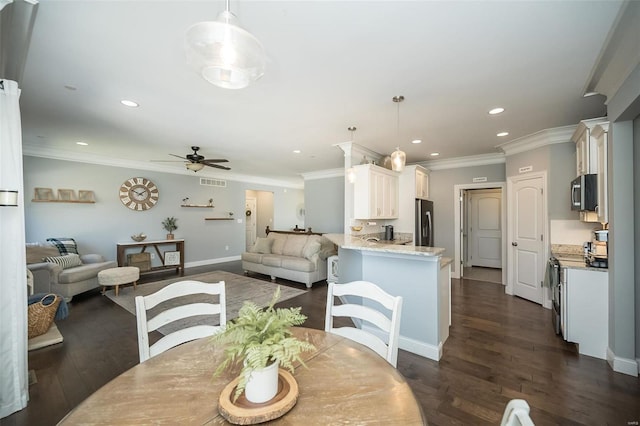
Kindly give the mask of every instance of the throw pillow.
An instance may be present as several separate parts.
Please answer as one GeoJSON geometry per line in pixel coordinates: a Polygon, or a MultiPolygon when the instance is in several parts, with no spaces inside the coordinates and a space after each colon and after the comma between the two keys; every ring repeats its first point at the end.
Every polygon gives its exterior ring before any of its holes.
{"type": "Polygon", "coordinates": [[[303,251],[303,255],[306,259],[311,260],[311,257],[320,251],[321,246],[320,242],[316,241],[310,241],[304,246],[303,251]]]}
{"type": "Polygon", "coordinates": [[[44,260],[46,262],[59,264],[63,269],[66,269],[83,265],[78,254],[67,254],[69,255],[57,256],[45,257],[44,260]]]}
{"type": "Polygon", "coordinates": [[[63,237],[59,237],[57,238],[48,238],[46,241],[53,243],[58,249],[60,255],[64,255],[72,253],[79,254],[77,248],[77,244],[73,238],[63,237]]]}
{"type": "Polygon", "coordinates": [[[250,248],[249,252],[255,253],[270,254],[273,243],[273,239],[258,237],[253,247],[250,248]]]}

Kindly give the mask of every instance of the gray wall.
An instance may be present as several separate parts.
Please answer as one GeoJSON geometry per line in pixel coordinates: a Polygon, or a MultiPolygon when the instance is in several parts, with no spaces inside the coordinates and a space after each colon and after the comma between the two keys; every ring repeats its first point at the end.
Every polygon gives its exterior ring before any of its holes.
{"type": "Polygon", "coordinates": [[[635,349],[636,359],[640,360],[640,189],[640,115],[633,121],[633,130],[634,134],[633,138],[634,162],[634,224],[636,224],[634,231],[635,237],[635,260],[634,265],[636,265],[634,274],[635,278],[635,313],[635,341],[636,345],[635,349]]]}
{"type": "Polygon", "coordinates": [[[295,223],[295,209],[304,197],[304,190],[232,181],[227,181],[227,188],[201,186],[197,175],[179,175],[24,156],[25,221],[27,242],[43,241],[49,237],[73,237],[78,242],[80,253],[98,253],[114,261],[116,257],[116,242],[131,242],[130,236],[140,232],[146,233],[149,240],[165,238],[166,232],[160,225],[161,221],[170,215],[178,218],[178,228],[174,233],[176,238],[185,238],[185,262],[213,263],[212,260],[239,256],[245,246],[245,226],[244,222],[245,190],[250,189],[273,192],[274,216],[274,226],[295,223]],[[129,210],[119,200],[118,189],[126,179],[138,176],[149,178],[159,187],[160,195],[158,203],[153,209],[141,212],[129,210]],[[31,202],[34,187],[45,187],[54,189],[93,190],[96,198],[96,204],[53,203],[31,202]],[[191,204],[206,204],[209,198],[213,198],[214,209],[179,207],[186,196],[191,204]],[[204,217],[229,217],[228,212],[234,212],[234,220],[214,221],[205,221],[204,217]]]}
{"type": "Polygon", "coordinates": [[[579,213],[570,209],[571,198],[570,189],[570,181],[576,177],[576,148],[573,142],[568,143],[549,145],[548,197],[548,210],[549,220],[579,220],[579,213]]]}
{"type": "Polygon", "coordinates": [[[306,214],[305,223],[307,227],[311,227],[313,231],[325,233],[344,233],[344,177],[340,176],[323,179],[310,179],[305,181],[305,202],[306,214]]]}
{"type": "Polygon", "coordinates": [[[474,177],[487,177],[487,182],[505,182],[505,164],[490,165],[440,170],[434,170],[430,172],[429,183],[429,197],[434,203],[434,216],[435,246],[444,248],[446,249],[445,256],[454,257],[455,240],[454,217],[454,185],[463,184],[472,184],[474,177]]]}
{"type": "Polygon", "coordinates": [[[520,175],[519,169],[523,167],[532,166],[532,172],[547,171],[547,199],[549,220],[579,220],[579,213],[570,209],[570,181],[576,177],[576,161],[575,144],[571,142],[548,145],[528,151],[506,157],[506,173],[508,177],[520,175]]]}

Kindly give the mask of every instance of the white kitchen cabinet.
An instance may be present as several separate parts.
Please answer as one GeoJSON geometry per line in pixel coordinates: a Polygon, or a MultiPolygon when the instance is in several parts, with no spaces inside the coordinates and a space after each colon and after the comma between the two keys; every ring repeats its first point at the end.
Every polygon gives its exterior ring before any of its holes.
{"type": "Polygon", "coordinates": [[[429,193],[429,176],[426,170],[421,167],[417,166],[415,171],[416,199],[428,199],[429,193]]]}
{"type": "Polygon", "coordinates": [[[606,269],[598,270],[583,268],[566,268],[565,285],[566,294],[562,301],[565,302],[566,314],[564,327],[566,340],[578,344],[579,353],[606,360],[606,355],[608,343],[608,273],[606,269]]]}
{"type": "Polygon", "coordinates": [[[597,194],[598,204],[596,208],[596,211],[598,222],[603,223],[608,223],[608,201],[607,178],[607,156],[608,134],[609,123],[602,123],[593,129],[592,134],[596,141],[597,151],[597,194]]]}
{"type": "Polygon", "coordinates": [[[593,130],[595,126],[607,122],[605,118],[595,118],[597,119],[584,120],[579,123],[571,139],[576,145],[576,176],[587,174],[598,173],[598,161],[596,139],[593,135],[593,130]]]}
{"type": "Polygon", "coordinates": [[[390,170],[377,166],[369,164],[354,166],[355,174],[356,178],[354,184],[354,219],[394,219],[398,217],[398,177],[396,173],[390,170]]]}

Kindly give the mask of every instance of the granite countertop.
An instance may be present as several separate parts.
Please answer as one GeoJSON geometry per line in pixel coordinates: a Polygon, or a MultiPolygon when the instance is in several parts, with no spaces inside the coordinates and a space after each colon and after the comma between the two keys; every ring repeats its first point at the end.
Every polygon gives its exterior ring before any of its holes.
{"type": "Polygon", "coordinates": [[[398,244],[397,242],[379,241],[367,241],[360,236],[355,236],[344,234],[324,234],[330,241],[342,248],[366,251],[374,251],[418,256],[425,257],[440,257],[444,252],[445,248],[417,246],[406,244],[398,244]]]}
{"type": "Polygon", "coordinates": [[[561,267],[564,267],[572,269],[579,269],[592,270],[602,272],[607,272],[608,268],[599,268],[587,266],[585,260],[583,247],[579,245],[556,244],[552,244],[551,249],[551,253],[559,262],[561,267]]]}

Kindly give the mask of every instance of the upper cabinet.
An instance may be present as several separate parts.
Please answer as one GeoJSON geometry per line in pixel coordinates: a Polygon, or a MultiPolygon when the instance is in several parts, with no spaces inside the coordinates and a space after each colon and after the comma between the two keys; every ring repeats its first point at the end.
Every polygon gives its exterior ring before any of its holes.
{"type": "Polygon", "coordinates": [[[607,178],[607,155],[608,135],[609,123],[603,123],[596,126],[591,133],[596,141],[597,153],[597,196],[598,204],[596,207],[596,212],[599,223],[608,223],[608,201],[607,178]]]}
{"type": "Polygon", "coordinates": [[[398,217],[398,176],[396,172],[371,164],[353,166],[356,178],[354,184],[354,219],[394,219],[398,217]]]}
{"type": "Polygon", "coordinates": [[[429,178],[428,171],[420,166],[416,166],[415,173],[415,185],[416,189],[415,194],[415,198],[420,199],[428,199],[429,195],[429,178]]]}
{"type": "Polygon", "coordinates": [[[607,122],[605,117],[596,119],[584,120],[579,123],[571,139],[576,145],[576,176],[588,174],[598,173],[598,160],[596,139],[593,135],[594,128],[598,125],[607,122]]]}

